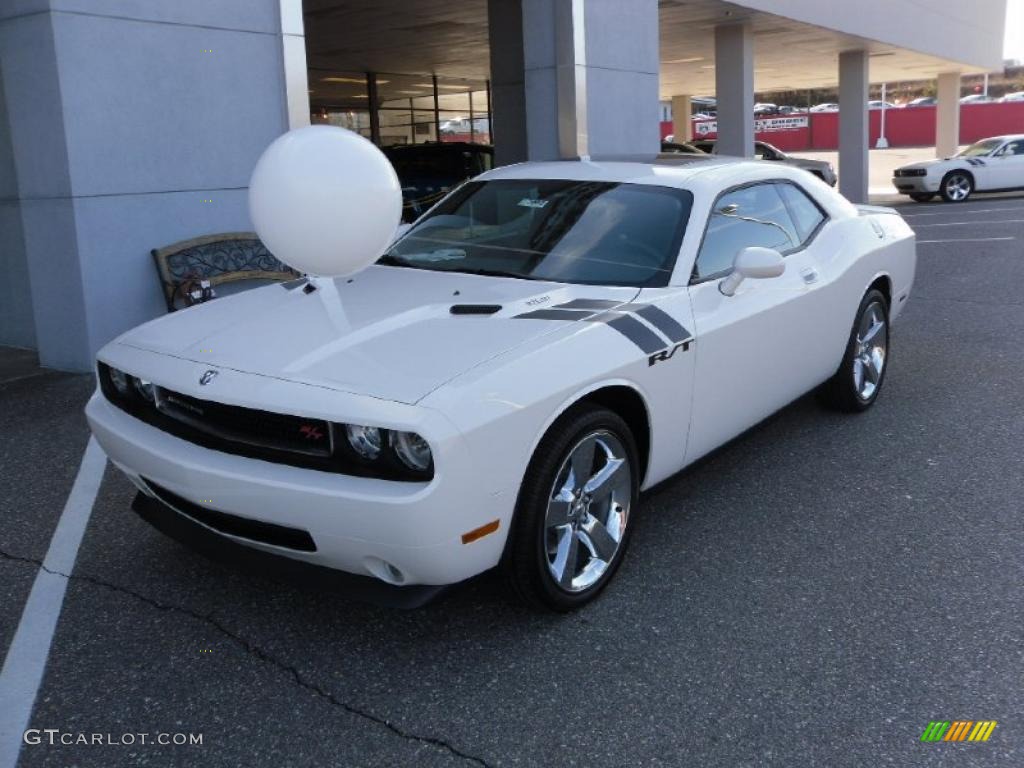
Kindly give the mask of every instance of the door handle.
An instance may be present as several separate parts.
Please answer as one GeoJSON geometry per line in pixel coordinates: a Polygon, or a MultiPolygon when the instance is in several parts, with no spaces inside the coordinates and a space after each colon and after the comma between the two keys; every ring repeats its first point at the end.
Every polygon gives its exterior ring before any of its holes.
{"type": "Polygon", "coordinates": [[[811,284],[817,281],[819,276],[817,271],[813,268],[806,268],[801,271],[801,275],[806,285],[807,284],[811,284]]]}

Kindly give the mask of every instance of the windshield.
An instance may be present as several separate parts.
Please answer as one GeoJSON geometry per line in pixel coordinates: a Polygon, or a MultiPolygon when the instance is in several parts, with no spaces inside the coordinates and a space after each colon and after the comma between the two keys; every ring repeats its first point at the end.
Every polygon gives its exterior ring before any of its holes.
{"type": "Polygon", "coordinates": [[[443,271],[455,271],[570,283],[630,286],[662,286],[668,283],[693,202],[689,191],[664,187],[612,182],[561,180],[497,180],[469,182],[451,194],[391,248],[379,263],[443,271]]]}
{"type": "Polygon", "coordinates": [[[974,143],[958,153],[956,157],[972,157],[988,155],[1002,144],[1002,139],[988,139],[974,143]]]}

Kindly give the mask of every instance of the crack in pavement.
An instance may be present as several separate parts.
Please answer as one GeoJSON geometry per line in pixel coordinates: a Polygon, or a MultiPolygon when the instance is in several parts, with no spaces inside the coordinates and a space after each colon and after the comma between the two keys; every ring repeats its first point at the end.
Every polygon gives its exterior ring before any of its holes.
{"type": "Polygon", "coordinates": [[[48,573],[70,580],[81,581],[132,597],[160,611],[182,614],[212,627],[247,653],[289,675],[298,686],[353,715],[381,726],[403,739],[429,745],[450,753],[458,758],[474,762],[485,768],[491,768],[490,764],[480,757],[465,752],[443,739],[414,733],[401,728],[385,718],[363,710],[339,699],[332,693],[314,682],[304,678],[298,669],[284,662],[227,628],[210,614],[202,614],[185,607],[166,604],[130,589],[89,575],[79,574],[68,574],[48,568],[41,560],[16,555],[0,550],[0,558],[9,561],[37,566],[48,573]]]}

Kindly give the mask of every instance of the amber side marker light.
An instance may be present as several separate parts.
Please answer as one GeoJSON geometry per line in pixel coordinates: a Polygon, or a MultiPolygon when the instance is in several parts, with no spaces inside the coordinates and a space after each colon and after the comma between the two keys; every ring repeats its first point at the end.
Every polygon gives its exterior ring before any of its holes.
{"type": "Polygon", "coordinates": [[[469,544],[498,530],[501,521],[495,520],[461,535],[462,544],[469,544]]]}

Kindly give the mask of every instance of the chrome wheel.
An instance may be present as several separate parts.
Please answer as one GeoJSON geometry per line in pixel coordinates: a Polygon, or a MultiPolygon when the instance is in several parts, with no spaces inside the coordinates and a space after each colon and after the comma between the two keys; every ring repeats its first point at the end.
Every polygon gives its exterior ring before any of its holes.
{"type": "Polygon", "coordinates": [[[609,568],[619,550],[628,523],[632,494],[631,468],[627,453],[621,441],[609,431],[601,430],[586,435],[569,451],[558,472],[549,496],[544,525],[545,552],[550,575],[562,590],[573,593],[582,592],[595,584],[609,568]]]}
{"type": "Polygon", "coordinates": [[[970,180],[966,175],[957,173],[949,176],[945,183],[945,191],[948,198],[953,201],[961,201],[967,198],[970,194],[972,185],[970,180]]]}
{"type": "Polygon", "coordinates": [[[868,305],[861,317],[856,336],[852,373],[855,393],[863,401],[870,401],[879,387],[886,362],[887,346],[888,341],[886,312],[884,305],[880,302],[876,301],[868,305]]]}

